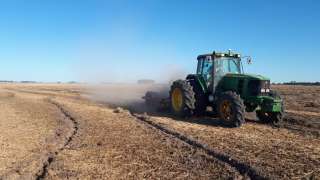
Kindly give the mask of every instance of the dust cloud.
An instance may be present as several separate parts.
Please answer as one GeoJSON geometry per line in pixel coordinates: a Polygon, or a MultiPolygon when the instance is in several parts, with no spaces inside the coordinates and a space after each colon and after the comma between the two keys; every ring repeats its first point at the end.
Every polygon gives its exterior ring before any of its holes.
{"type": "MultiPolygon", "coordinates": [[[[171,66],[160,72],[163,74],[162,79],[153,80],[155,81],[151,84],[140,84],[137,82],[139,79],[135,82],[112,82],[90,83],[87,84],[87,89],[90,94],[85,96],[92,100],[110,105],[116,107],[121,107],[135,111],[143,112],[148,111],[153,108],[147,107],[146,108],[145,101],[143,98],[148,91],[157,92],[158,95],[163,98],[168,98],[171,84],[174,80],[181,79],[185,79],[186,72],[180,69],[175,66],[171,66]]],[[[141,77],[141,79],[150,79],[147,77],[141,77]]],[[[110,71],[107,75],[110,76],[110,71]]]]}
{"type": "Polygon", "coordinates": [[[81,47],[78,47],[76,61],[73,67],[74,71],[80,82],[86,82],[91,99],[113,105],[118,106],[136,106],[144,101],[142,98],[147,91],[153,91],[161,93],[165,97],[169,97],[169,90],[171,82],[178,79],[185,79],[187,73],[185,65],[185,59],[174,46],[171,46],[166,43],[151,41],[145,41],[145,36],[136,34],[132,26],[127,26],[127,22],[121,22],[113,27],[108,37],[96,37],[93,35],[79,43],[81,47]],[[138,84],[137,81],[142,79],[152,80],[156,83],[150,84],[138,84]]]}
{"type": "MultiPolygon", "coordinates": [[[[129,83],[125,84],[109,84],[91,85],[89,88],[90,95],[88,97],[93,100],[101,103],[105,103],[112,106],[117,107],[121,107],[126,108],[137,111],[145,111],[147,107],[145,107],[143,97],[147,91],[156,91],[163,92],[167,91],[165,90],[168,86],[164,84],[150,85],[128,84],[129,83]]],[[[165,95],[167,94],[163,93],[163,97],[167,96],[165,95]]]]}

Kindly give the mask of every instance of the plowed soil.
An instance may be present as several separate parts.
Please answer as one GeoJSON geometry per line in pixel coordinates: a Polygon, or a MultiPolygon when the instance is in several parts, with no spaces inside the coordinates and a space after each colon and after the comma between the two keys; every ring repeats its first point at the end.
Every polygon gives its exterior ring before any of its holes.
{"type": "Polygon", "coordinates": [[[184,120],[173,117],[167,112],[160,113],[148,110],[140,99],[146,88],[134,85],[106,85],[103,90],[110,93],[97,92],[82,85],[40,84],[0,84],[0,149],[0,179],[303,179],[320,179],[320,173],[320,112],[319,107],[320,95],[320,87],[296,86],[275,86],[285,100],[286,112],[285,122],[279,127],[274,127],[257,121],[254,114],[247,114],[247,123],[240,128],[228,128],[223,126],[219,119],[211,117],[201,117],[184,120]],[[123,97],[117,103],[118,96],[123,97]]]}

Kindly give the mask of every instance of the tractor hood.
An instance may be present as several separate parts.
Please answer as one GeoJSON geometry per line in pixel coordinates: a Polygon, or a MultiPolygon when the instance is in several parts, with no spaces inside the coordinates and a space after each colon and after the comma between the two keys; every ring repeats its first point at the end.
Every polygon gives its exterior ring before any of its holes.
{"type": "Polygon", "coordinates": [[[270,79],[264,76],[252,74],[234,74],[230,73],[225,75],[227,77],[239,78],[244,79],[262,80],[265,81],[271,80],[270,79]]]}

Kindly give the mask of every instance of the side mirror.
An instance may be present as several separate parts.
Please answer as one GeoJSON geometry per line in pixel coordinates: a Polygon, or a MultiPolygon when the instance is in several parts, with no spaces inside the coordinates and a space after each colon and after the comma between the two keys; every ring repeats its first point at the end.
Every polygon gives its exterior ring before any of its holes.
{"type": "Polygon", "coordinates": [[[246,60],[247,60],[247,64],[252,64],[252,59],[249,55],[246,60]]]}

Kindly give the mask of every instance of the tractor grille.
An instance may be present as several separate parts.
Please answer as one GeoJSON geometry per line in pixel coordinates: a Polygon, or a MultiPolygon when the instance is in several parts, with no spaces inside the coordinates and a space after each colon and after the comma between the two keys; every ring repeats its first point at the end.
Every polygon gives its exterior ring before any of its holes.
{"type": "Polygon", "coordinates": [[[258,96],[269,95],[270,91],[270,81],[253,80],[251,81],[250,81],[248,85],[249,93],[252,96],[258,96]]]}

